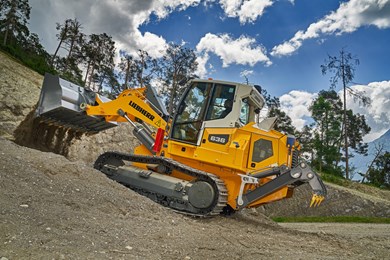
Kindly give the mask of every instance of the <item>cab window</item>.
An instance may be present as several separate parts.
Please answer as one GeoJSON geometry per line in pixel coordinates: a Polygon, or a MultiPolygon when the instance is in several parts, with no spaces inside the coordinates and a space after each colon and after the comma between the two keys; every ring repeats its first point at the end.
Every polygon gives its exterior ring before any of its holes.
{"type": "Polygon", "coordinates": [[[191,87],[186,96],[178,108],[177,114],[173,128],[173,133],[172,137],[176,139],[182,140],[194,143],[197,141],[198,136],[202,123],[206,110],[207,105],[209,98],[212,84],[207,83],[194,83],[191,87]]]}
{"type": "Polygon", "coordinates": [[[235,90],[235,86],[230,85],[216,84],[214,88],[210,106],[207,113],[206,120],[211,120],[220,119],[224,118],[231,112],[233,105],[235,90]]]}
{"type": "Polygon", "coordinates": [[[243,99],[241,102],[240,116],[239,120],[242,125],[245,125],[249,123],[250,105],[249,107],[248,101],[247,99],[243,99]]]}
{"type": "Polygon", "coordinates": [[[255,141],[253,145],[253,150],[252,161],[258,163],[263,161],[273,156],[273,151],[272,142],[268,140],[262,139],[258,139],[260,140],[255,141]]]}

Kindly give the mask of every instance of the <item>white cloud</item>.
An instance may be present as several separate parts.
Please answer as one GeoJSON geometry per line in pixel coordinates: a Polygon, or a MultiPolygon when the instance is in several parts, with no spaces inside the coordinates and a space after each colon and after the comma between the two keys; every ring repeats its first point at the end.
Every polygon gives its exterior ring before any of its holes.
{"type": "Polygon", "coordinates": [[[308,109],[312,102],[318,95],[315,93],[311,93],[304,91],[293,90],[288,93],[283,95],[279,98],[282,110],[292,119],[293,124],[298,130],[302,130],[304,125],[308,124],[307,118],[310,118],[311,114],[308,109]]]}
{"type": "Polygon", "coordinates": [[[208,71],[206,67],[209,57],[209,56],[206,52],[205,54],[197,57],[196,61],[198,64],[197,70],[196,73],[199,77],[204,78],[205,78],[208,73],[208,71]]]}
{"type": "Polygon", "coordinates": [[[264,11],[267,7],[272,6],[273,2],[272,0],[220,0],[219,2],[226,15],[229,17],[235,18],[238,17],[241,24],[244,24],[248,22],[251,23],[255,22],[257,19],[263,15],[264,11]]]}
{"type": "Polygon", "coordinates": [[[89,0],[80,1],[76,0],[59,0],[55,1],[47,0],[29,0],[32,9],[32,13],[30,23],[30,29],[38,34],[46,48],[49,52],[53,52],[57,44],[55,22],[62,23],[67,19],[77,18],[83,26],[84,33],[88,34],[108,32],[113,38],[117,45],[117,49],[121,49],[133,54],[139,49],[146,50],[152,57],[158,57],[162,55],[165,49],[166,43],[165,39],[159,35],[154,34],[150,32],[141,33],[138,27],[148,22],[151,15],[154,14],[157,18],[162,19],[166,18],[171,12],[184,10],[189,7],[199,5],[202,0],[156,0],[152,1],[136,0],[129,1],[125,0],[103,0],[99,1],[89,0]]]}
{"type": "MultiPolygon", "coordinates": [[[[374,140],[390,129],[390,81],[383,81],[381,82],[373,82],[366,85],[357,85],[350,87],[356,91],[365,92],[365,95],[369,97],[372,101],[371,106],[365,107],[360,104],[351,97],[347,96],[347,109],[352,109],[355,114],[358,113],[365,116],[366,122],[371,128],[371,132],[363,138],[366,143],[374,140]]],[[[300,130],[307,123],[311,115],[308,109],[313,100],[317,97],[317,93],[311,93],[304,91],[293,90],[293,91],[283,95],[279,98],[281,103],[281,109],[288,114],[291,118],[295,127],[300,130]]],[[[342,98],[342,90],[338,93],[342,98]]]]}
{"type": "Polygon", "coordinates": [[[241,77],[247,77],[254,74],[254,71],[252,70],[243,70],[245,71],[241,71],[240,74],[241,77]]]}
{"type": "MultiPolygon", "coordinates": [[[[151,15],[155,15],[158,19],[164,19],[173,12],[184,10],[192,6],[197,6],[201,4],[201,0],[155,0],[151,1],[137,0],[130,1],[126,0],[103,0],[99,1],[89,0],[80,1],[76,0],[60,0],[56,1],[46,0],[30,0],[33,14],[31,15],[30,26],[31,31],[38,33],[45,47],[52,54],[57,46],[55,23],[62,23],[67,19],[79,19],[85,34],[96,34],[107,32],[112,36],[118,50],[125,51],[136,56],[136,52],[140,49],[147,51],[153,57],[158,58],[164,54],[167,44],[166,40],[160,35],[153,33],[140,31],[140,26],[149,22],[151,15]]],[[[206,68],[209,57],[208,53],[214,53],[222,59],[223,66],[226,67],[233,63],[253,66],[258,62],[263,62],[267,65],[271,64],[264,48],[256,44],[256,39],[243,36],[237,39],[232,39],[226,34],[218,35],[208,34],[199,41],[197,48],[201,56],[198,58],[200,75],[206,75],[206,68]]],[[[242,0],[238,1],[222,0],[219,3],[229,16],[239,17],[240,22],[253,22],[261,15],[266,7],[272,5],[272,0],[242,0]]],[[[207,0],[202,4],[218,3],[217,1],[207,0]]]]}
{"type": "Polygon", "coordinates": [[[363,26],[375,26],[380,29],[389,28],[390,26],[390,0],[351,0],[348,2],[341,3],[338,9],[316,22],[311,24],[305,31],[300,30],[289,40],[281,44],[274,47],[271,53],[272,56],[279,56],[290,55],[300,48],[304,40],[316,38],[320,37],[322,35],[326,35],[333,34],[340,35],[344,33],[351,33],[363,26]]]}
{"type": "Polygon", "coordinates": [[[361,105],[351,97],[347,95],[347,108],[352,109],[354,113],[358,113],[364,115],[366,119],[367,124],[371,127],[371,132],[364,139],[366,142],[371,141],[381,136],[385,132],[390,129],[390,81],[384,81],[380,82],[373,82],[366,85],[358,85],[352,86],[352,89],[358,91],[364,91],[366,95],[371,98],[372,103],[370,107],[365,107],[361,105]]]}
{"type": "MultiPolygon", "coordinates": [[[[261,46],[256,44],[256,40],[250,37],[242,36],[236,39],[233,39],[227,34],[216,35],[211,33],[207,33],[199,42],[196,47],[196,50],[199,55],[203,65],[206,65],[209,57],[208,53],[213,53],[219,57],[222,61],[222,66],[226,68],[231,64],[237,64],[254,66],[256,63],[261,62],[265,63],[267,66],[272,64],[269,58],[267,57],[265,48],[261,46]]],[[[206,71],[205,68],[198,68],[201,71],[206,71]]],[[[199,63],[199,67],[202,65],[199,63]]]]}

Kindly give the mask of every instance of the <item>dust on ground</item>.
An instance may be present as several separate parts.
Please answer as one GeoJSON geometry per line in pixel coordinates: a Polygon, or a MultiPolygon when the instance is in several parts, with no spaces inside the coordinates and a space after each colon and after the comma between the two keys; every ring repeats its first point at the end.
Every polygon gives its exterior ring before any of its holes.
{"type": "Polygon", "coordinates": [[[43,80],[43,76],[27,68],[19,63],[11,57],[0,51],[0,136],[12,140],[21,145],[47,152],[52,152],[63,155],[72,160],[83,160],[92,164],[100,154],[106,151],[113,151],[130,152],[140,142],[133,136],[131,126],[124,124],[92,136],[83,136],[76,132],[64,128],[60,128],[46,124],[35,118],[35,111],[38,101],[43,80]]]}
{"type": "MultiPolygon", "coordinates": [[[[349,188],[343,187],[329,183],[325,183],[328,193],[325,200],[321,204],[319,207],[309,208],[310,199],[312,195],[312,191],[309,185],[303,185],[295,189],[294,190],[294,195],[290,198],[265,205],[263,208],[263,213],[271,217],[285,217],[308,216],[350,216],[373,217],[390,217],[390,191],[380,191],[380,196],[375,196],[375,192],[366,193],[349,188]]],[[[379,190],[378,188],[368,187],[371,190],[379,190]]]]}
{"type": "MultiPolygon", "coordinates": [[[[270,259],[281,258],[296,259],[379,259],[388,257],[390,246],[388,237],[378,236],[345,239],[337,235],[317,233],[313,234],[280,227],[263,215],[255,211],[247,210],[229,217],[222,216],[209,219],[190,218],[176,213],[155,203],[112,181],[83,162],[79,161],[73,162],[57,154],[43,152],[20,146],[0,137],[0,158],[2,162],[0,174],[0,235],[0,257],[11,259],[142,259],[270,259]]],[[[315,223],[311,229],[316,229],[315,223]]]]}
{"type": "MultiPolygon", "coordinates": [[[[55,129],[47,128],[34,121],[33,117],[43,77],[19,64],[0,52],[0,162],[0,258],[15,259],[194,259],[273,259],[277,258],[318,259],[379,259],[388,257],[389,248],[389,237],[371,235],[361,238],[353,237],[347,240],[340,235],[324,232],[309,233],[281,227],[265,216],[279,213],[302,214],[369,214],[389,216],[385,194],[382,200],[363,198],[346,190],[333,187],[328,198],[321,207],[314,210],[307,208],[311,194],[306,194],[306,188],[298,189],[295,196],[291,199],[274,203],[261,210],[245,210],[230,217],[217,217],[210,219],[199,219],[187,217],[168,210],[112,181],[91,167],[95,159],[102,153],[109,150],[129,152],[139,143],[131,134],[131,127],[125,124],[92,136],[77,136],[55,129]],[[53,152],[66,155],[66,158],[53,152]]],[[[318,224],[312,224],[309,230],[318,231],[318,224]]]]}
{"type": "Polygon", "coordinates": [[[355,240],[359,239],[368,238],[380,238],[389,239],[390,229],[390,224],[356,223],[279,223],[280,226],[301,231],[310,233],[331,234],[347,238],[351,238],[355,240]]]}

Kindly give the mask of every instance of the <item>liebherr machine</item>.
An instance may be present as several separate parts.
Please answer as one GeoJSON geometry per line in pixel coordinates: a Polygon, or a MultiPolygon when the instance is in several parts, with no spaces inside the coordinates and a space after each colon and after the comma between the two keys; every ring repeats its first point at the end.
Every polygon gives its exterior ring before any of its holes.
{"type": "Polygon", "coordinates": [[[46,74],[36,112],[36,116],[45,122],[89,134],[93,134],[115,126],[119,123],[126,122],[134,126],[133,135],[139,139],[140,143],[131,153],[107,152],[97,158],[94,167],[112,179],[163,205],[186,214],[196,216],[210,216],[222,213],[230,213],[245,208],[257,207],[264,204],[291,197],[294,189],[301,184],[308,183],[314,192],[309,206],[318,206],[326,196],[326,188],[318,175],[299,156],[300,145],[294,136],[285,134],[272,129],[275,119],[269,117],[256,124],[256,116],[263,107],[265,102],[257,86],[207,79],[209,80],[194,79],[189,82],[174,115],[170,115],[152,87],[126,89],[113,100],[107,98],[53,75],[46,74]]]}

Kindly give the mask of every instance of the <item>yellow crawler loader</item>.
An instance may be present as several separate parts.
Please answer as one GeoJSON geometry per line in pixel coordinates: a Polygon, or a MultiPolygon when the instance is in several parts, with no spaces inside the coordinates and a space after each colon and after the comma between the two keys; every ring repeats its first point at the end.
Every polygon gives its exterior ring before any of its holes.
{"type": "Polygon", "coordinates": [[[223,81],[194,79],[190,81],[177,107],[175,115],[169,115],[152,87],[144,87],[124,90],[117,98],[111,100],[53,75],[46,74],[44,80],[36,114],[42,121],[85,133],[92,134],[116,126],[121,122],[129,122],[134,128],[133,133],[141,143],[132,153],[106,152],[97,159],[94,166],[110,178],[163,205],[186,214],[196,216],[210,216],[222,213],[230,213],[245,208],[257,207],[264,204],[291,197],[295,187],[305,183],[310,185],[314,193],[309,206],[318,206],[326,196],[326,188],[319,177],[299,156],[300,145],[295,137],[272,130],[276,118],[268,118],[255,124],[256,115],[264,107],[264,98],[260,95],[259,87],[223,81]]]}

